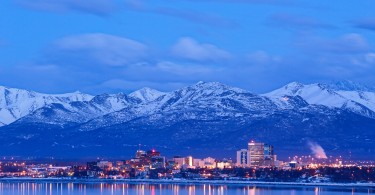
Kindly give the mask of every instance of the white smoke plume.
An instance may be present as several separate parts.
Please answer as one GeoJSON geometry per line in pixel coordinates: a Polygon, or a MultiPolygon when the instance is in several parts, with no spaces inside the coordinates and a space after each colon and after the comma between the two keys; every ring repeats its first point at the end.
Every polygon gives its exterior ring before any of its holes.
{"type": "Polygon", "coordinates": [[[318,144],[314,142],[309,141],[308,144],[312,152],[316,158],[321,159],[327,159],[327,156],[323,148],[318,144]]]}

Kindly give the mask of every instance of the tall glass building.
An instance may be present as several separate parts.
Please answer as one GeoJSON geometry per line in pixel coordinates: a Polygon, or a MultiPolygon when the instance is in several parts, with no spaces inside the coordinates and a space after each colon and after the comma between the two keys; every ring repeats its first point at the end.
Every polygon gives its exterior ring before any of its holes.
{"type": "Polygon", "coordinates": [[[265,145],[264,143],[257,143],[253,141],[250,141],[248,144],[248,149],[250,156],[250,166],[262,166],[264,162],[265,153],[264,149],[265,145]]]}

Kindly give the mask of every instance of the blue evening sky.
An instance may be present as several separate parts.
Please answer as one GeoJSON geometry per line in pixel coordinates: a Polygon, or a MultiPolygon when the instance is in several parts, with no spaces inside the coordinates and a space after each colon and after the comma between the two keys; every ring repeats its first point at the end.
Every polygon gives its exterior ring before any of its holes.
{"type": "Polygon", "coordinates": [[[63,93],[77,90],[92,94],[120,92],[129,92],[146,86],[163,91],[169,91],[201,81],[217,81],[259,93],[266,92],[293,81],[307,83],[349,80],[375,86],[375,1],[369,0],[348,1],[342,0],[319,0],[313,1],[299,0],[113,0],[16,0],[2,2],[0,9],[0,85],[11,87],[28,89],[48,93],[63,93]]]}

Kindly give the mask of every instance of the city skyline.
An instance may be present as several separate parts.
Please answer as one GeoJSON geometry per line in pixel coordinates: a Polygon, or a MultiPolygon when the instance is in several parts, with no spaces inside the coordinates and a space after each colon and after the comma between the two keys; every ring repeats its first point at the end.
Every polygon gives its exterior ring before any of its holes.
{"type": "Polygon", "coordinates": [[[342,1],[308,0],[14,0],[1,2],[0,11],[0,192],[5,195],[19,194],[144,194],[338,194],[373,193],[375,188],[375,25],[375,0],[342,1]]]}

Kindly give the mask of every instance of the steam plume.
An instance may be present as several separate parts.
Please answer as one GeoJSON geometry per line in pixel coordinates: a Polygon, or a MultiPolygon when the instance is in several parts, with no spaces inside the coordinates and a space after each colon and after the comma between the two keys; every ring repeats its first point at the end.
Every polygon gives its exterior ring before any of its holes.
{"type": "Polygon", "coordinates": [[[314,142],[309,141],[308,144],[312,152],[316,158],[321,159],[326,159],[327,157],[325,152],[323,148],[318,144],[314,142]]]}

